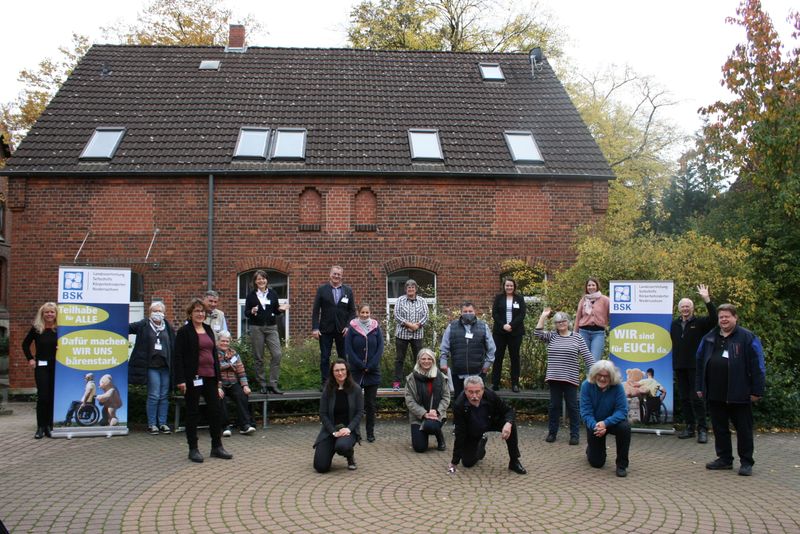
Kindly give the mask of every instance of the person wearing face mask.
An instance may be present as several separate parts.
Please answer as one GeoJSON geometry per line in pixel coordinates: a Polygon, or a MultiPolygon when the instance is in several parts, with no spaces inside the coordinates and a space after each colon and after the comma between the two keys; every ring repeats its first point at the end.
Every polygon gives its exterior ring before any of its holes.
{"type": "Polygon", "coordinates": [[[153,302],[149,309],[149,317],[129,324],[129,334],[137,335],[128,365],[128,379],[130,384],[147,385],[147,395],[146,408],[148,432],[153,435],[170,433],[170,428],[167,424],[168,398],[174,349],[175,334],[165,317],[165,305],[161,302],[153,302]]]}
{"type": "Polygon", "coordinates": [[[496,347],[487,324],[476,317],[475,308],[472,302],[466,301],[461,304],[461,316],[449,324],[443,334],[440,349],[440,367],[445,374],[450,370],[452,377],[453,398],[455,403],[464,387],[464,379],[469,376],[480,375],[484,380],[495,358],[496,347]]]}
{"type": "Polygon", "coordinates": [[[363,389],[366,421],[367,442],[375,442],[374,428],[375,421],[377,390],[381,379],[380,368],[384,345],[383,337],[378,322],[370,317],[370,305],[361,303],[358,308],[358,316],[349,322],[349,327],[344,339],[345,350],[353,381],[363,389]]]}

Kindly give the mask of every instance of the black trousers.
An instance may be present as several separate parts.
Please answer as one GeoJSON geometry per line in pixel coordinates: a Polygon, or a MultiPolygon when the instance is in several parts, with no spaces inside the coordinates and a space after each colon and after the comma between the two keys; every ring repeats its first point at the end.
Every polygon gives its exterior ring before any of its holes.
{"type": "Polygon", "coordinates": [[[499,387],[502,373],[502,367],[506,350],[508,348],[511,363],[510,368],[511,384],[519,386],[520,368],[520,352],[523,336],[513,336],[508,333],[502,333],[500,334],[493,334],[493,338],[496,345],[496,351],[492,371],[492,381],[493,385],[499,387]]]}
{"type": "Polygon", "coordinates": [[[732,422],[737,434],[737,450],[741,465],[754,465],[753,453],[754,449],[752,408],[750,403],[743,403],[739,404],[709,401],[709,405],[716,453],[720,459],[729,463],[733,462],[731,434],[729,426],[732,422]]]}
{"type": "MultiPolygon", "coordinates": [[[[421,453],[426,452],[429,446],[429,438],[430,434],[421,431],[421,425],[416,423],[411,425],[411,429],[412,447],[415,452],[421,453]]],[[[443,442],[444,442],[444,436],[442,431],[441,429],[435,434],[437,439],[437,444],[443,442]]]]}
{"type": "Polygon", "coordinates": [[[368,437],[374,436],[374,432],[376,413],[377,395],[378,385],[363,386],[365,418],[366,433],[368,437]]]}
{"type": "Polygon", "coordinates": [[[353,434],[338,438],[333,437],[332,435],[318,443],[315,448],[315,452],[313,465],[315,470],[320,473],[324,473],[330,470],[334,454],[338,454],[347,458],[354,455],[354,447],[356,443],[356,436],[353,434]]]}
{"type": "Polygon", "coordinates": [[[242,386],[238,383],[234,383],[229,385],[223,385],[223,389],[225,393],[225,397],[221,402],[221,414],[222,426],[226,426],[230,424],[230,420],[227,405],[226,399],[233,400],[237,413],[237,425],[241,430],[245,430],[249,426],[253,426],[253,424],[249,409],[247,397],[244,393],[242,386]]]}
{"type": "Polygon", "coordinates": [[[39,366],[35,367],[34,372],[35,381],[37,389],[37,402],[36,406],[37,424],[38,428],[53,427],[54,384],[54,365],[49,361],[47,366],[39,366]]]}
{"type": "MultiPolygon", "coordinates": [[[[464,467],[468,468],[473,466],[481,459],[486,452],[480,448],[481,437],[477,438],[468,436],[462,450],[462,456],[461,460],[464,467]]],[[[509,437],[506,441],[506,445],[508,450],[509,460],[512,461],[517,460],[520,456],[518,445],[518,438],[516,425],[512,423],[511,433],[509,437]]],[[[489,431],[495,431],[500,432],[502,429],[502,425],[498,427],[494,426],[490,427],[489,431]]]]}
{"type": "Polygon", "coordinates": [[[683,417],[688,429],[693,430],[696,426],[698,430],[707,430],[707,422],[705,405],[705,401],[697,396],[696,379],[695,369],[675,369],[675,380],[680,399],[683,417]]]}
{"type": "Polygon", "coordinates": [[[330,373],[330,359],[332,348],[335,342],[338,358],[347,359],[344,348],[344,336],[340,333],[320,333],[319,341],[320,349],[320,361],[321,383],[325,383],[330,373]]]}
{"type": "Polygon", "coordinates": [[[609,433],[615,436],[617,453],[616,462],[617,467],[627,468],[629,464],[629,453],[631,438],[631,428],[630,424],[626,419],[617,424],[607,427],[607,434],[601,437],[594,436],[593,430],[587,429],[587,445],[586,452],[588,460],[591,466],[596,468],[600,468],[604,466],[606,461],[606,437],[609,433]]]}
{"type": "Polygon", "coordinates": [[[218,383],[216,378],[204,377],[202,386],[195,387],[193,381],[187,381],[185,398],[186,406],[186,437],[190,449],[197,448],[198,442],[197,429],[199,417],[199,399],[202,394],[206,404],[209,428],[213,448],[222,446],[221,435],[221,404],[218,394],[218,383]]]}
{"type": "Polygon", "coordinates": [[[401,381],[404,376],[404,365],[407,349],[410,344],[412,348],[412,362],[416,362],[416,356],[423,347],[423,339],[407,339],[395,338],[395,344],[396,350],[394,376],[394,381],[401,381]]]}

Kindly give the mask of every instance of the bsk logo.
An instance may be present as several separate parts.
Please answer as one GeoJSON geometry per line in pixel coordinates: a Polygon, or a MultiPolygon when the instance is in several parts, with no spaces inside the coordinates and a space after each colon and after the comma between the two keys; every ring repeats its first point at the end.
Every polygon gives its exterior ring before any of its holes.
{"type": "Polygon", "coordinates": [[[615,302],[631,302],[631,285],[616,285],[614,289],[614,298],[615,302]]]}
{"type": "Polygon", "coordinates": [[[83,272],[77,272],[65,271],[64,274],[63,286],[65,290],[83,290],[83,272]]]}

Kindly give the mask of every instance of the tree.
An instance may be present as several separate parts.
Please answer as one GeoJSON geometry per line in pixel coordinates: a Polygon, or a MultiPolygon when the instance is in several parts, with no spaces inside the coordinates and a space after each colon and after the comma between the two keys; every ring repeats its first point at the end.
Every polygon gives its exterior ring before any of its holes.
{"type": "Polygon", "coordinates": [[[6,125],[9,134],[11,146],[17,146],[27,131],[36,121],[63,82],[71,72],[78,61],[89,48],[89,42],[87,37],[73,33],[71,45],[59,47],[60,56],[56,59],[44,58],[34,70],[24,69],[18,74],[18,80],[25,85],[23,90],[13,101],[0,105],[0,121],[6,125]]]}
{"type": "Polygon", "coordinates": [[[351,11],[348,38],[351,46],[358,48],[385,49],[505,52],[528,51],[535,47],[542,47],[548,57],[560,57],[563,52],[564,35],[562,30],[552,23],[536,3],[529,3],[526,9],[516,9],[514,5],[496,0],[364,0],[351,11]]]}
{"type": "MultiPolygon", "coordinates": [[[[140,45],[221,46],[227,44],[229,25],[234,22],[232,10],[226,7],[224,0],[152,0],[137,16],[136,22],[132,24],[121,23],[104,29],[107,35],[122,43],[140,45]]],[[[251,33],[261,31],[261,26],[252,15],[248,15],[243,19],[239,19],[239,23],[244,24],[251,33]]]]}

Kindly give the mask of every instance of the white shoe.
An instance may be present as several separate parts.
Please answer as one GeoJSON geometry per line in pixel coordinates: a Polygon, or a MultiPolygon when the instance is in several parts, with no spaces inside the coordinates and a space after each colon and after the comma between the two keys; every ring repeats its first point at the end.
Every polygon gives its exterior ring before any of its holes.
{"type": "Polygon", "coordinates": [[[244,430],[240,430],[240,434],[241,434],[245,435],[254,433],[256,430],[256,428],[250,425],[248,425],[244,430]]]}
{"type": "Polygon", "coordinates": [[[226,428],[227,429],[223,430],[222,435],[224,437],[231,437],[232,434],[230,429],[226,428]]]}

